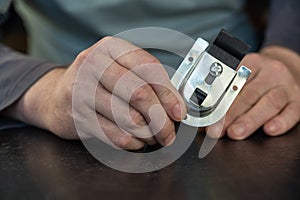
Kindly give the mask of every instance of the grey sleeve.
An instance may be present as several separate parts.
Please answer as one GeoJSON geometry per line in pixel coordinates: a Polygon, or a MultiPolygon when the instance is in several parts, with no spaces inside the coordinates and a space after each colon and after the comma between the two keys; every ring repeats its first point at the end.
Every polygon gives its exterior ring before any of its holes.
{"type": "Polygon", "coordinates": [[[270,14],[268,26],[266,30],[265,36],[265,40],[263,46],[263,47],[271,45],[278,45],[286,47],[300,53],[300,39],[299,41],[300,35],[300,0],[271,0],[270,14]]]}
{"type": "Polygon", "coordinates": [[[6,12],[8,9],[10,5],[12,0],[0,0],[0,14],[2,14],[6,13],[6,12]]]}
{"type": "MultiPolygon", "coordinates": [[[[1,44],[0,45],[0,112],[4,109],[9,106],[22,96],[30,86],[34,84],[38,79],[51,69],[55,68],[59,64],[55,64],[36,59],[33,58],[14,51],[11,49],[1,44]]],[[[23,123],[1,117],[0,118],[0,130],[10,128],[26,126],[23,123]]],[[[12,0],[0,0],[0,26],[6,17],[6,12],[12,0]]]]}
{"type": "Polygon", "coordinates": [[[58,66],[58,64],[49,63],[44,61],[33,58],[14,51],[0,44],[0,111],[10,105],[14,102],[33,84],[43,75],[50,70],[58,66]]]}
{"type": "MultiPolygon", "coordinates": [[[[58,64],[55,64],[36,59],[33,58],[14,51],[0,44],[0,111],[4,109],[13,103],[25,93],[28,88],[32,85],[42,76],[47,72],[52,69],[58,66],[58,64]]],[[[0,130],[5,128],[16,127],[20,126],[20,124],[11,121],[7,119],[0,118],[0,130]]]]}

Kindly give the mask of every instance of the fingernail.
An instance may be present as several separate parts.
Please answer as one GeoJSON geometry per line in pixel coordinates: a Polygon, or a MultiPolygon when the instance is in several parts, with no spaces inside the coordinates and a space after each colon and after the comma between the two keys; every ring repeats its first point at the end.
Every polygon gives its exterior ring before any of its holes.
{"type": "Polygon", "coordinates": [[[181,107],[179,103],[175,105],[173,109],[173,113],[175,118],[177,119],[175,120],[179,120],[179,121],[185,117],[186,116],[181,116],[183,115],[181,107]]]}
{"type": "Polygon", "coordinates": [[[165,146],[169,146],[169,145],[173,144],[173,141],[174,143],[176,136],[175,138],[175,134],[172,134],[166,138],[165,141],[165,146]]]}
{"type": "Polygon", "coordinates": [[[237,125],[233,125],[232,130],[233,128],[233,133],[234,135],[239,137],[244,135],[245,129],[243,125],[241,124],[235,124],[237,125]]]}

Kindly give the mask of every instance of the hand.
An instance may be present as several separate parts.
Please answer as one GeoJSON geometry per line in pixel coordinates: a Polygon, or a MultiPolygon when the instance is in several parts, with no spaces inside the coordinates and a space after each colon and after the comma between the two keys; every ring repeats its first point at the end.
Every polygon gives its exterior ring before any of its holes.
{"type": "MultiPolygon", "coordinates": [[[[45,75],[28,90],[21,99],[6,111],[7,115],[28,123],[51,131],[61,137],[71,139],[78,138],[74,123],[74,116],[72,112],[72,98],[75,86],[81,90],[83,100],[80,109],[87,113],[96,113],[99,124],[110,141],[117,146],[124,149],[138,149],[142,147],[146,144],[155,144],[157,140],[161,145],[169,145],[175,138],[175,132],[173,120],[180,121],[186,114],[186,109],[184,103],[179,94],[172,85],[166,72],[158,60],[145,51],[123,40],[111,37],[106,37],[88,49],[80,53],[68,69],[58,68],[51,71],[45,75]],[[94,108],[88,97],[92,96],[84,91],[88,89],[90,83],[96,81],[97,87],[95,97],[96,102],[94,108]],[[146,139],[137,137],[138,131],[134,131],[139,126],[149,125],[146,139]],[[76,80],[77,72],[82,68],[87,72],[85,80],[76,80]],[[121,127],[118,127],[112,112],[113,105],[118,112],[118,117],[122,122],[121,127]],[[159,132],[153,138],[153,133],[159,126],[161,119],[157,116],[163,116],[166,120],[159,132]],[[149,112],[150,108],[155,105],[159,109],[160,113],[151,113],[151,118],[149,112]],[[123,82],[114,88],[123,75],[127,75],[123,82]],[[101,70],[103,73],[99,81],[95,76],[101,70]],[[145,70],[134,70],[141,66],[152,66],[143,68],[145,70]],[[130,116],[126,115],[126,108],[129,108],[130,116]],[[111,105],[111,98],[114,98],[115,104],[111,105]],[[157,84],[153,83],[162,83],[164,86],[157,84]]],[[[105,138],[89,127],[87,133],[91,136],[95,136],[105,141],[105,138]]],[[[85,124],[88,127],[93,125],[85,124]]]]}
{"type": "MultiPolygon", "coordinates": [[[[271,136],[275,136],[280,135],[286,132],[299,122],[300,116],[300,59],[298,54],[282,47],[272,46],[264,49],[259,53],[255,53],[249,54],[243,59],[242,64],[250,68],[253,72],[248,81],[230,108],[226,115],[223,129],[221,135],[222,136],[227,132],[228,136],[233,139],[240,140],[246,138],[263,125],[264,132],[271,136]]],[[[220,134],[218,133],[211,133],[211,137],[219,137],[213,134],[220,134]]]]}

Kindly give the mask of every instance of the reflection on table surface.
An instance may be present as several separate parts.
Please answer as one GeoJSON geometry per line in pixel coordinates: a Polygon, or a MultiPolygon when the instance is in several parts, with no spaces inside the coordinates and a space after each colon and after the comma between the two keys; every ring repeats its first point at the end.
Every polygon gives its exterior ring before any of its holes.
{"type": "Polygon", "coordinates": [[[34,128],[28,128],[12,129],[0,132],[0,199],[88,199],[92,198],[103,199],[239,199],[300,199],[300,124],[287,134],[279,137],[267,137],[260,130],[248,139],[243,141],[233,141],[227,138],[220,139],[210,154],[202,159],[198,159],[198,151],[203,140],[203,135],[198,135],[193,144],[181,158],[166,168],[155,172],[142,174],[130,174],[116,171],[100,163],[89,154],[80,141],[71,141],[63,140],[45,131],[34,128]]]}

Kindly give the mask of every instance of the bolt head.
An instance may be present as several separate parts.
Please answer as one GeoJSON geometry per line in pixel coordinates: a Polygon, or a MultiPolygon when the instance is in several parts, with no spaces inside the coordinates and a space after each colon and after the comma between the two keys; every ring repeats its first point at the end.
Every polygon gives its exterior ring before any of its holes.
{"type": "Polygon", "coordinates": [[[215,77],[220,76],[223,71],[223,68],[221,64],[217,62],[214,62],[210,67],[210,71],[209,73],[213,76],[215,77]]]}

